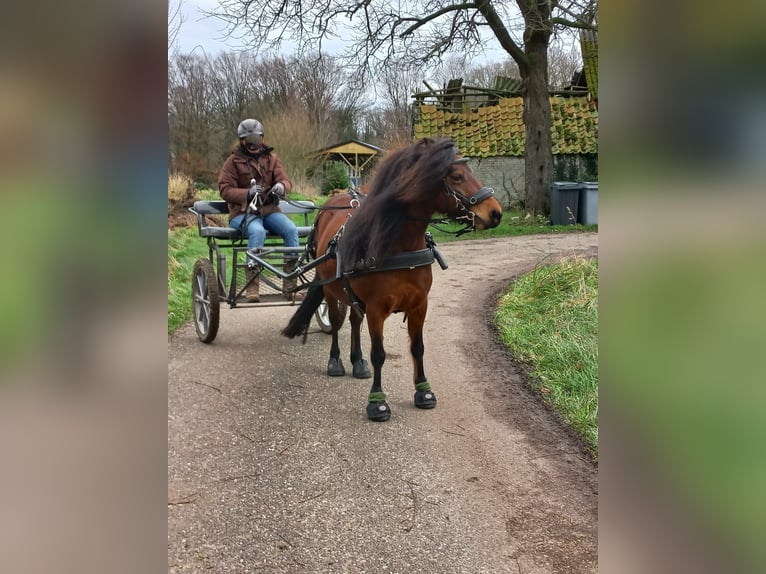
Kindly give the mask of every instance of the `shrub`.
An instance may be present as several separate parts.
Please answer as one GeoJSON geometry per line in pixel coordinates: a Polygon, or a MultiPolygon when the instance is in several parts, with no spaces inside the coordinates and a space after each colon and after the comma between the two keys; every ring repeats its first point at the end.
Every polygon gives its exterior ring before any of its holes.
{"type": "Polygon", "coordinates": [[[180,173],[172,173],[168,175],[168,206],[183,205],[194,198],[195,192],[191,179],[185,175],[180,173]]]}
{"type": "Polygon", "coordinates": [[[350,181],[346,167],[342,162],[331,161],[326,163],[324,172],[324,176],[321,190],[324,195],[328,195],[331,190],[338,189],[348,189],[350,186],[350,181]]]}

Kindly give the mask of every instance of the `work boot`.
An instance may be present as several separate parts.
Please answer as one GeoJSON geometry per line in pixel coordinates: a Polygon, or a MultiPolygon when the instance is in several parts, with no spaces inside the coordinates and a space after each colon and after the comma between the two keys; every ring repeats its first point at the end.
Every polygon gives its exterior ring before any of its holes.
{"type": "MultiPolygon", "coordinates": [[[[282,280],[283,282],[283,286],[284,298],[289,301],[297,301],[302,300],[304,295],[303,291],[290,292],[297,287],[297,277],[282,280]]],[[[283,270],[285,274],[290,274],[297,268],[297,259],[292,259],[290,260],[286,260],[283,266],[283,270]]]]}
{"type": "Polygon", "coordinates": [[[246,267],[246,279],[249,283],[246,288],[245,297],[248,302],[259,302],[260,299],[259,294],[259,276],[255,276],[254,272],[250,269],[246,267]],[[249,281],[252,279],[252,282],[249,281]]]}

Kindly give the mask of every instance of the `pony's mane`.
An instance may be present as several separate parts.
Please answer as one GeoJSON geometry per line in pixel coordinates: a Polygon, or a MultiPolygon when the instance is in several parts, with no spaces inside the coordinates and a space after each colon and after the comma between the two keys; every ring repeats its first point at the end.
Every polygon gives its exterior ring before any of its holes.
{"type": "Polygon", "coordinates": [[[415,143],[391,153],[386,157],[377,169],[366,198],[348,221],[339,245],[343,258],[344,271],[350,270],[357,261],[373,259],[379,261],[389,254],[393,244],[399,237],[407,217],[408,207],[413,204],[436,200],[437,195],[443,188],[443,180],[455,158],[457,150],[453,141],[449,138],[432,139],[424,138],[415,143]]]}

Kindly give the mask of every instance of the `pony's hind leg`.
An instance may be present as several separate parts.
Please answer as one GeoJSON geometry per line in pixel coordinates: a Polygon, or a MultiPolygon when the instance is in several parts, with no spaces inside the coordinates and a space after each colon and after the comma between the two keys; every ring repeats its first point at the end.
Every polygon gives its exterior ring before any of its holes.
{"type": "Polygon", "coordinates": [[[338,333],[342,325],[345,318],[345,309],[341,313],[338,300],[333,297],[328,297],[326,294],[325,298],[327,302],[328,310],[328,317],[332,328],[331,335],[332,339],[329,359],[326,373],[330,376],[345,376],[345,369],[340,358],[340,350],[338,338],[338,333]]]}
{"type": "Polygon", "coordinates": [[[437,403],[437,399],[428,382],[425,375],[423,359],[424,355],[423,330],[423,326],[425,319],[425,309],[409,312],[407,321],[410,340],[410,348],[413,361],[415,390],[414,399],[415,406],[422,409],[431,409],[435,407],[437,403]]]}
{"type": "Polygon", "coordinates": [[[361,324],[363,320],[363,315],[355,309],[351,308],[350,313],[349,320],[351,324],[351,342],[350,357],[353,367],[353,377],[363,379],[372,377],[367,361],[363,357],[361,346],[361,324]]]}
{"type": "Polygon", "coordinates": [[[385,361],[386,354],[383,345],[383,328],[384,318],[368,311],[367,318],[369,331],[371,339],[371,350],[370,355],[373,368],[373,381],[368,398],[367,415],[370,420],[377,421],[387,421],[391,415],[391,411],[390,407],[386,401],[386,395],[382,390],[381,375],[382,367],[385,361]]]}

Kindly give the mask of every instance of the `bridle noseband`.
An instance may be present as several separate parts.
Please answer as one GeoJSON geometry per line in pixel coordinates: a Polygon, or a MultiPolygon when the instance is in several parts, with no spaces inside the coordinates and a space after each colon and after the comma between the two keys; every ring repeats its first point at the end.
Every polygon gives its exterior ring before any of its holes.
{"type": "MultiPolygon", "coordinates": [[[[475,214],[469,208],[474,206],[495,195],[494,188],[484,186],[475,194],[471,196],[466,196],[449,186],[445,178],[444,182],[446,195],[455,199],[457,207],[461,210],[461,214],[453,218],[457,221],[465,221],[467,226],[456,234],[458,235],[475,230],[475,214]]],[[[461,158],[454,161],[451,165],[467,163],[469,158],[461,158]]]]}
{"type": "Polygon", "coordinates": [[[462,210],[468,210],[468,208],[476,205],[494,195],[494,189],[489,187],[483,187],[475,194],[469,197],[464,195],[450,187],[445,181],[446,194],[455,198],[462,210]]]}

